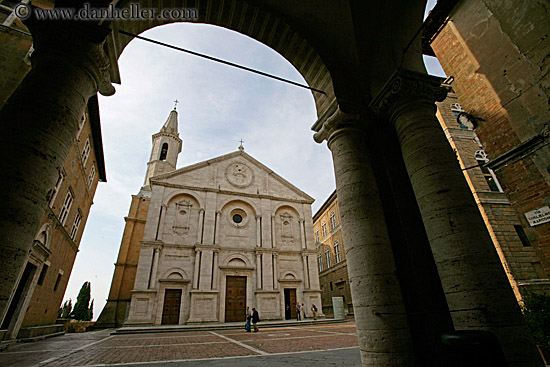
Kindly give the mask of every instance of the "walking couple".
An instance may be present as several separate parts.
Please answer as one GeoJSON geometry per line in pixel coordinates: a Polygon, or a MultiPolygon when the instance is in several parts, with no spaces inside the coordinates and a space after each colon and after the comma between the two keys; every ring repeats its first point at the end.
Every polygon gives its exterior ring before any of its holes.
{"type": "Polygon", "coordinates": [[[258,332],[259,330],[257,323],[260,321],[258,311],[254,308],[253,307],[251,312],[250,309],[247,305],[246,312],[246,320],[245,329],[247,332],[251,332],[251,322],[254,329],[254,332],[258,332]]]}

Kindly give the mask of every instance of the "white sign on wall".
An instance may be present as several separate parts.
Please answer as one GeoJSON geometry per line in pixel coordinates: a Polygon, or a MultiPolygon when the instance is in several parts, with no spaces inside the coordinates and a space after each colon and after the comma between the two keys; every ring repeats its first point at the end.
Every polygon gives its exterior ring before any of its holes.
{"type": "Polygon", "coordinates": [[[548,206],[544,206],[528,212],[525,212],[524,214],[530,225],[530,226],[534,226],[542,224],[548,222],[550,222],[550,207],[548,206]]]}
{"type": "Polygon", "coordinates": [[[345,319],[345,312],[344,308],[343,297],[332,297],[333,308],[334,314],[334,319],[345,319]]]}

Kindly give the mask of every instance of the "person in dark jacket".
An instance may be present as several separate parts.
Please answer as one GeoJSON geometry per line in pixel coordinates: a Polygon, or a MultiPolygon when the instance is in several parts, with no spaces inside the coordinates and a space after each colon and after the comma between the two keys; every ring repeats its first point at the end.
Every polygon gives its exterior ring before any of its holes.
{"type": "Polygon", "coordinates": [[[245,329],[247,332],[251,332],[251,321],[252,317],[251,312],[248,306],[247,307],[245,313],[246,322],[245,325],[245,329]]]}
{"type": "Polygon", "coordinates": [[[257,324],[260,321],[258,311],[254,308],[252,308],[252,325],[253,323],[254,332],[258,332],[259,330],[257,324]]]}

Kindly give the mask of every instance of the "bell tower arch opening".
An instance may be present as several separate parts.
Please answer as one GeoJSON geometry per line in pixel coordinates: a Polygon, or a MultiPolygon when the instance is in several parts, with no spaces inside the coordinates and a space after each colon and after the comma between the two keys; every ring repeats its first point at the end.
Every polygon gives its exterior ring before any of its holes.
{"type": "Polygon", "coordinates": [[[160,155],[159,160],[163,161],[167,159],[166,158],[168,151],[168,143],[164,143],[162,146],[160,155]]]}

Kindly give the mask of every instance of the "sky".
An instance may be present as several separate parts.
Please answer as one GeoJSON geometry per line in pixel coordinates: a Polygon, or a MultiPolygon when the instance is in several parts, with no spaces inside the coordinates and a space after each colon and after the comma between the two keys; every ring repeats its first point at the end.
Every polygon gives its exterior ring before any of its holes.
{"type": "MultiPolygon", "coordinates": [[[[311,127],[317,119],[313,96],[310,91],[251,73],[139,40],[133,40],[118,59],[122,85],[115,85],[116,93],[110,97],[100,96],[99,103],[107,182],[99,183],[64,299],[72,298],[73,304],[84,281],[90,281],[94,308],[94,321],[98,317],[107,299],[125,223],[124,218],[128,213],[132,195],[137,194],[143,183],[152,146],[151,136],[160,130],[177,101],[180,139],[184,142],[177,164],[178,168],[236,151],[242,138],[246,152],[316,199],[312,206],[313,214],[335,189],[335,183],[331,155],[326,143],[318,144],[313,141],[311,127]]],[[[246,36],[223,28],[201,24],[177,23],[154,28],[140,35],[216,57],[305,84],[304,79],[288,61],[268,47],[246,36]]],[[[444,76],[440,66],[434,58],[425,58],[429,74],[444,76]]]]}

